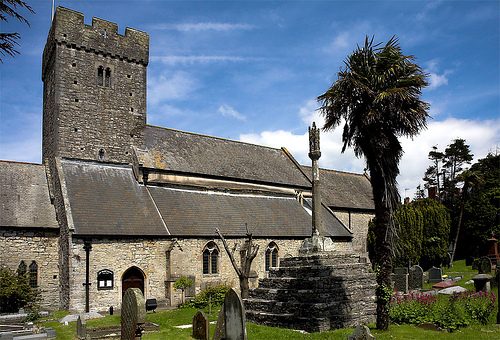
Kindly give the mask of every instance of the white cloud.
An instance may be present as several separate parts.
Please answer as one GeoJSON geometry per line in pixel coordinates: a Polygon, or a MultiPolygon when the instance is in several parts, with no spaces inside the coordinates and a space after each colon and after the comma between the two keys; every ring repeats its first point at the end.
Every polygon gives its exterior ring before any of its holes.
{"type": "Polygon", "coordinates": [[[445,74],[439,75],[435,73],[431,73],[430,72],[428,82],[431,84],[425,89],[430,90],[432,90],[437,88],[443,85],[448,85],[448,79],[445,74]]]}
{"type": "Polygon", "coordinates": [[[250,30],[255,29],[253,25],[237,23],[236,24],[232,23],[203,22],[202,22],[198,23],[194,23],[172,24],[160,24],[151,26],[152,29],[163,30],[174,30],[186,32],[192,31],[194,32],[207,31],[211,30],[216,31],[221,31],[244,30],[250,30]]]}
{"type": "Polygon", "coordinates": [[[231,117],[235,118],[239,120],[245,121],[246,120],[246,116],[242,114],[241,114],[233,108],[227,105],[221,105],[220,107],[219,105],[218,112],[220,113],[225,117],[231,117]]]}
{"type": "MultiPolygon", "coordinates": [[[[489,151],[494,150],[500,144],[500,119],[487,121],[478,121],[450,118],[443,121],[429,121],[428,129],[423,131],[412,140],[407,138],[401,138],[404,154],[400,164],[400,175],[398,179],[400,193],[413,198],[417,185],[423,184],[421,179],[430,163],[428,159],[428,154],[433,145],[437,145],[440,150],[444,150],[455,139],[460,138],[465,139],[474,155],[474,162],[486,156],[489,151]]],[[[321,132],[320,142],[322,155],[319,161],[320,167],[358,173],[363,173],[365,166],[364,159],[359,159],[355,157],[352,149],[348,149],[342,154],[342,123],[333,132],[321,132]]],[[[240,140],[247,142],[279,148],[285,146],[301,164],[309,164],[308,151],[308,139],[307,126],[303,127],[304,134],[294,134],[289,131],[280,130],[276,131],[264,131],[259,134],[240,135],[240,140]]],[[[298,113],[305,125],[310,125],[314,120],[319,128],[323,125],[323,120],[315,109],[315,101],[309,101],[298,113]]]]}
{"type": "Polygon", "coordinates": [[[161,62],[166,65],[183,64],[191,64],[198,63],[205,64],[217,62],[238,62],[257,61],[261,61],[265,60],[264,58],[256,57],[227,56],[217,55],[186,56],[170,55],[172,56],[152,56],[150,61],[157,61],[161,62]]]}
{"type": "Polygon", "coordinates": [[[150,104],[155,105],[166,100],[177,100],[184,99],[199,87],[199,82],[189,73],[181,71],[177,71],[172,74],[162,74],[158,76],[151,76],[148,80],[148,100],[150,104]]]}

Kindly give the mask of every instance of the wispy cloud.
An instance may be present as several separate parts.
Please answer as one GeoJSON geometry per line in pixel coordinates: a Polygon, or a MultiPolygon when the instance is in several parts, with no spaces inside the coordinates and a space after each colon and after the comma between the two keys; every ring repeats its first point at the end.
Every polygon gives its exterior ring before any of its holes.
{"type": "Polygon", "coordinates": [[[218,55],[203,55],[201,56],[153,56],[149,59],[156,62],[158,61],[168,65],[181,64],[191,64],[200,63],[204,64],[220,62],[235,62],[262,61],[266,58],[254,57],[228,56],[218,55]]]}
{"type": "Polygon", "coordinates": [[[227,105],[221,105],[220,107],[219,105],[218,112],[223,115],[222,116],[226,117],[230,117],[235,118],[239,120],[245,121],[247,119],[246,116],[240,113],[233,108],[227,105]]]}
{"type": "Polygon", "coordinates": [[[430,75],[428,80],[430,84],[425,90],[430,91],[442,86],[448,85],[448,75],[453,73],[455,70],[448,69],[443,72],[439,74],[439,59],[433,59],[426,63],[425,71],[430,75]]]}
{"type": "Polygon", "coordinates": [[[151,76],[148,81],[148,99],[149,103],[155,105],[166,100],[181,100],[186,98],[191,93],[197,89],[200,85],[196,78],[192,75],[186,72],[178,71],[171,74],[166,73],[156,76],[151,76]]]}
{"type": "Polygon", "coordinates": [[[229,23],[207,22],[201,22],[199,23],[193,23],[171,24],[162,24],[152,25],[150,29],[163,30],[174,30],[186,32],[193,31],[193,32],[208,31],[212,30],[215,31],[222,31],[245,30],[251,30],[255,28],[255,26],[247,24],[237,23],[229,23]]]}

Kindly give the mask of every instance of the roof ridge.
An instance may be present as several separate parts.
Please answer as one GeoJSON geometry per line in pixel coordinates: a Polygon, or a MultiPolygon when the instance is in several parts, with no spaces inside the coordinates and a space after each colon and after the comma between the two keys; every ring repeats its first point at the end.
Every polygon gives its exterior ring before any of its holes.
{"type": "Polygon", "coordinates": [[[192,135],[220,140],[237,143],[239,144],[243,144],[260,147],[274,150],[278,151],[282,151],[283,147],[279,148],[272,147],[264,145],[247,142],[221,137],[204,134],[193,132],[176,129],[164,127],[148,124],[146,124],[146,127],[150,127],[179,132],[192,135]]]}
{"type": "MultiPolygon", "coordinates": [[[[324,171],[337,173],[350,175],[362,177],[366,177],[365,174],[359,173],[350,172],[346,171],[336,170],[331,169],[323,168],[320,167],[319,169],[324,171]]],[[[301,165],[301,166],[309,168],[311,168],[311,166],[305,165],[301,165]]]]}
{"type": "Polygon", "coordinates": [[[42,163],[40,163],[26,162],[16,161],[0,160],[0,162],[7,163],[16,164],[20,164],[35,165],[44,166],[44,164],[42,163]]]}

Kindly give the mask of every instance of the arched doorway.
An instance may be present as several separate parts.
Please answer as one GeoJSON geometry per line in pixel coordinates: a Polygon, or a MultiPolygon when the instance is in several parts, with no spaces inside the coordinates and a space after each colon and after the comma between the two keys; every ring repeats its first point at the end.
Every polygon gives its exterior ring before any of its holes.
{"type": "Polygon", "coordinates": [[[122,278],[122,298],[128,288],[140,288],[144,296],[144,276],[142,272],[139,268],[135,267],[130,267],[132,268],[127,269],[123,275],[122,278]]]}

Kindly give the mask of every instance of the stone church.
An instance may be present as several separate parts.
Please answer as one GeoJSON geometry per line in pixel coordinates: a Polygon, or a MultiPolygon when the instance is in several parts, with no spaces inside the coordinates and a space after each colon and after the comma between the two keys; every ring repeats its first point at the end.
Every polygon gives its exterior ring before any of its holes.
{"type": "MultiPolygon", "coordinates": [[[[311,196],[312,188],[311,167],[300,165],[285,148],[278,149],[150,125],[146,123],[146,85],[149,54],[149,35],[128,27],[121,36],[115,23],[93,17],[92,25],[85,24],[83,14],[59,6],[56,11],[43,53],[43,164],[0,161],[0,264],[27,272],[31,286],[41,289],[44,308],[69,310],[74,312],[97,311],[120,308],[122,294],[129,287],[139,287],[147,298],[156,298],[161,305],[178,305],[181,294],[172,285],[181,275],[191,278],[195,284],[185,294],[191,297],[207,285],[224,282],[239,287],[238,279],[215,229],[220,229],[230,246],[243,250],[248,228],[260,250],[252,265],[251,287],[256,287],[258,278],[265,278],[270,268],[279,266],[280,259],[298,255],[306,238],[312,237],[311,196]]],[[[356,254],[367,259],[366,240],[368,222],[374,213],[370,182],[367,176],[320,169],[323,229],[338,254],[356,254]]]]}

